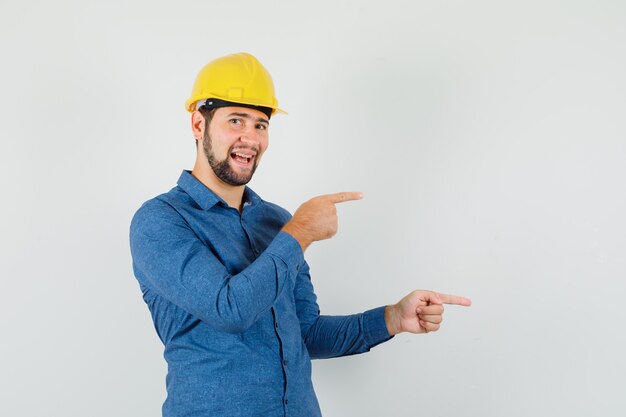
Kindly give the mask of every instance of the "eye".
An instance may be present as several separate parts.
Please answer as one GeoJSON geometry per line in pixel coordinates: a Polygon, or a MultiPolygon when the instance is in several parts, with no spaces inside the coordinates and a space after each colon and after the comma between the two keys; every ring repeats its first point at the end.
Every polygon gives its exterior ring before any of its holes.
{"type": "Polygon", "coordinates": [[[264,124],[260,123],[258,124],[257,125],[257,129],[262,130],[267,130],[268,126],[264,124]]]}
{"type": "Polygon", "coordinates": [[[229,120],[231,124],[238,125],[242,125],[243,123],[242,119],[236,118],[229,120]]]}

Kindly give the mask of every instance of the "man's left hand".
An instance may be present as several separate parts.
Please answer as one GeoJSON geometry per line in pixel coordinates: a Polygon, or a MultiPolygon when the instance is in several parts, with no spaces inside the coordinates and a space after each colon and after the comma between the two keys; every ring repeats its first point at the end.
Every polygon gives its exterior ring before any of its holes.
{"type": "Polygon", "coordinates": [[[442,315],[444,311],[443,304],[466,306],[471,306],[471,300],[465,297],[422,290],[415,290],[403,298],[398,303],[386,307],[385,312],[385,321],[390,335],[394,335],[402,332],[418,333],[426,333],[439,330],[442,320],[442,315]]]}

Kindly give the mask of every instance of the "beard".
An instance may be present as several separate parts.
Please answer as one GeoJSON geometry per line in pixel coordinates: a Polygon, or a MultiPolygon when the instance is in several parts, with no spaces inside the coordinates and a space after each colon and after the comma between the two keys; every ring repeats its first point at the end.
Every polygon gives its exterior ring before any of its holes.
{"type": "Polygon", "coordinates": [[[253,165],[249,171],[239,174],[233,170],[230,164],[230,156],[234,149],[234,145],[229,148],[226,158],[223,160],[218,160],[212,148],[212,141],[206,128],[202,144],[204,153],[210,166],[218,178],[225,183],[235,186],[239,186],[247,184],[252,178],[258,164],[258,149],[254,148],[247,148],[254,150],[256,154],[253,165]]]}

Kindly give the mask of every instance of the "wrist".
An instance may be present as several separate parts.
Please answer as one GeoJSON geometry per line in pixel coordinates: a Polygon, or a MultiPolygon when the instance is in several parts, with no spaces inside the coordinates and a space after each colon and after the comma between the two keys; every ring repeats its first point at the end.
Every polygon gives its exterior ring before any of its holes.
{"type": "Polygon", "coordinates": [[[301,248],[303,253],[305,252],[308,247],[312,242],[308,239],[307,239],[305,234],[301,231],[299,227],[291,222],[288,222],[281,230],[286,233],[287,233],[293,237],[299,244],[301,248]]]}
{"type": "Polygon", "coordinates": [[[397,313],[397,305],[389,305],[385,307],[385,312],[384,316],[386,325],[390,336],[394,336],[402,332],[400,327],[400,323],[399,316],[397,313]]]}

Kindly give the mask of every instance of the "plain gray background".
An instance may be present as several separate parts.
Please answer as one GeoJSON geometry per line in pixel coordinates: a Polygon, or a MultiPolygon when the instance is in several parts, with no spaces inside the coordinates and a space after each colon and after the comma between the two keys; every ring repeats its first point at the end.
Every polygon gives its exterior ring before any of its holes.
{"type": "Polygon", "coordinates": [[[449,307],[441,331],[428,335],[402,335],[362,356],[314,362],[314,381],[324,416],[626,416],[625,371],[626,186],[626,3],[617,0],[465,1],[202,1],[14,2],[0,2],[0,115],[2,187],[0,321],[0,416],[158,416],[165,393],[165,367],[161,347],[131,270],[128,237],[129,220],[142,202],[173,187],[182,168],[192,169],[195,151],[184,104],[196,73],[209,59],[245,50],[256,55],[273,75],[280,104],[290,115],[273,117],[268,151],[251,185],[263,198],[293,210],[313,195],[348,190],[364,191],[365,200],[340,206],[340,232],[334,239],[316,244],[306,253],[323,314],[346,314],[392,303],[416,287],[471,296],[472,308],[449,307]]]}

